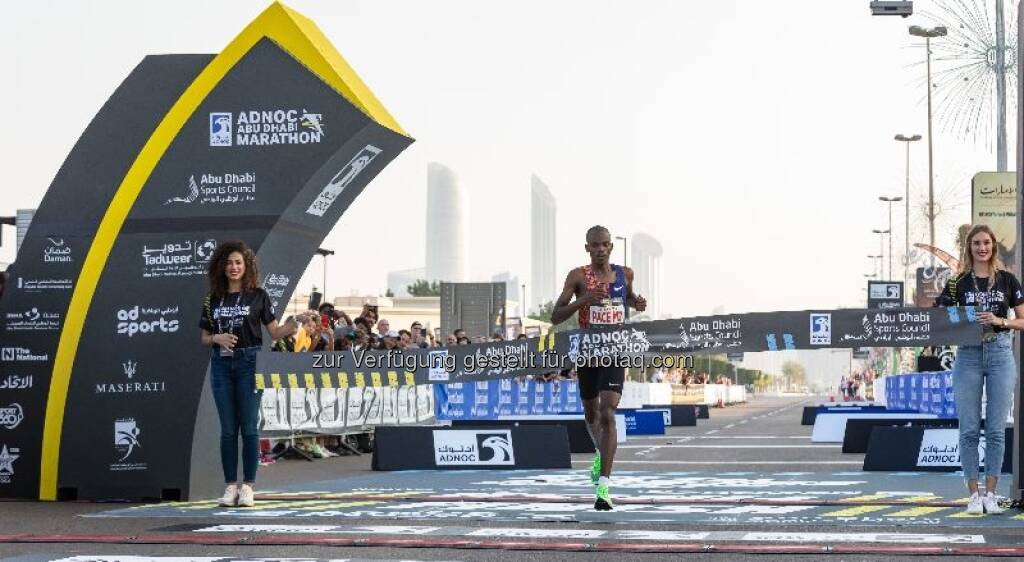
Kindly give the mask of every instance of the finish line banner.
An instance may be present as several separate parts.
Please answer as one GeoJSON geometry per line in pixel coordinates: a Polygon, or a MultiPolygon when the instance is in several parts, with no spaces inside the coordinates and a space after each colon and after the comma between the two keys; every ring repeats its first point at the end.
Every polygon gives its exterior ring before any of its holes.
{"type": "Polygon", "coordinates": [[[860,347],[908,347],[979,344],[983,333],[973,307],[933,308],[855,309],[741,314],[640,322],[621,326],[554,333],[537,338],[438,348],[391,351],[373,350],[330,353],[260,352],[256,366],[257,388],[332,388],[393,386],[489,380],[549,373],[582,365],[613,365],[627,367],[661,367],[680,355],[860,347]]]}

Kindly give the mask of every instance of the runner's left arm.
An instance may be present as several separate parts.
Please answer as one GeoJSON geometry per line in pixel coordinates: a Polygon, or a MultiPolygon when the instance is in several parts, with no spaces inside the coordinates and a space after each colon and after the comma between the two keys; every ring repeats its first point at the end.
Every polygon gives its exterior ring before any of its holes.
{"type": "Polygon", "coordinates": [[[647,306],[647,300],[642,296],[635,294],[633,290],[633,284],[634,274],[632,268],[625,268],[625,273],[627,288],[626,304],[631,307],[640,312],[645,311],[647,306]]]}

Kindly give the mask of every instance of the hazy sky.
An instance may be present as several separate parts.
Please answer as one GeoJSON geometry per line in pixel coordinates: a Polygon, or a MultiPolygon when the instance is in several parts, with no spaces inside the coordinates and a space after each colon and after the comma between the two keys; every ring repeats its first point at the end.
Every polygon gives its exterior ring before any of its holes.
{"type": "MultiPolygon", "coordinates": [[[[877,196],[904,193],[904,150],[892,135],[926,132],[924,50],[905,31],[910,23],[929,24],[924,18],[870,17],[867,0],[790,3],[758,0],[576,1],[294,1],[287,4],[314,20],[417,142],[371,183],[323,244],[340,252],[330,261],[330,293],[383,293],[388,271],[424,265],[426,163],[440,161],[458,173],[470,199],[469,269],[479,281],[508,268],[529,283],[529,174],[541,176],[558,200],[558,278],[570,267],[584,264],[583,233],[593,223],[607,224],[615,236],[645,231],[663,242],[662,311],[672,315],[708,314],[719,305],[731,312],[863,306],[865,278],[880,242],[870,229],[886,227],[887,215],[877,196]]],[[[6,4],[0,24],[0,107],[4,108],[6,134],[0,136],[0,216],[37,204],[80,132],[129,71],[148,53],[217,53],[269,3],[262,1],[33,1],[6,4]]],[[[963,140],[936,124],[936,191],[944,210],[937,227],[939,245],[950,247],[955,226],[970,219],[969,182],[975,171],[995,169],[995,156],[988,147],[963,140]]],[[[927,238],[923,209],[927,187],[926,146],[922,141],[911,150],[912,241],[927,238]]],[[[903,207],[896,207],[894,247],[903,247],[903,207]]],[[[321,274],[317,258],[299,287],[305,291],[321,274]]],[[[0,262],[13,260],[12,234],[0,250],[0,262]]],[[[917,12],[928,9],[930,1],[916,0],[917,12]]]]}

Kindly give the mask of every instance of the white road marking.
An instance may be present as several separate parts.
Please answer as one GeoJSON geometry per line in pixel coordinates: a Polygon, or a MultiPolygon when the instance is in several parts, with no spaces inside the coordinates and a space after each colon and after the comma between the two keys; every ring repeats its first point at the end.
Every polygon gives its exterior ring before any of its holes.
{"type": "Polygon", "coordinates": [[[644,449],[648,451],[652,451],[658,449],[841,449],[842,445],[734,445],[658,445],[654,446],[642,445],[622,445],[618,446],[618,450],[631,449],[644,449]]]}
{"type": "MultiPolygon", "coordinates": [[[[788,465],[792,466],[799,465],[853,465],[862,466],[864,461],[801,461],[797,460],[791,461],[679,461],[657,460],[635,460],[621,459],[615,458],[615,464],[650,464],[673,465],[742,465],[747,466],[770,465],[788,465]]],[[[593,461],[585,460],[579,460],[572,463],[589,465],[593,461]]]]}

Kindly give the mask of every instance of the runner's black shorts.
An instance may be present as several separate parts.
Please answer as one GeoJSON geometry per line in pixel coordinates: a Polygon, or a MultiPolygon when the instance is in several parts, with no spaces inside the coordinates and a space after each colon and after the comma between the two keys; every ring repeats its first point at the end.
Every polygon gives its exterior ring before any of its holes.
{"type": "Polygon", "coordinates": [[[581,398],[585,400],[596,399],[601,391],[612,391],[621,395],[625,378],[625,368],[613,366],[591,367],[577,367],[577,375],[581,398]]]}

